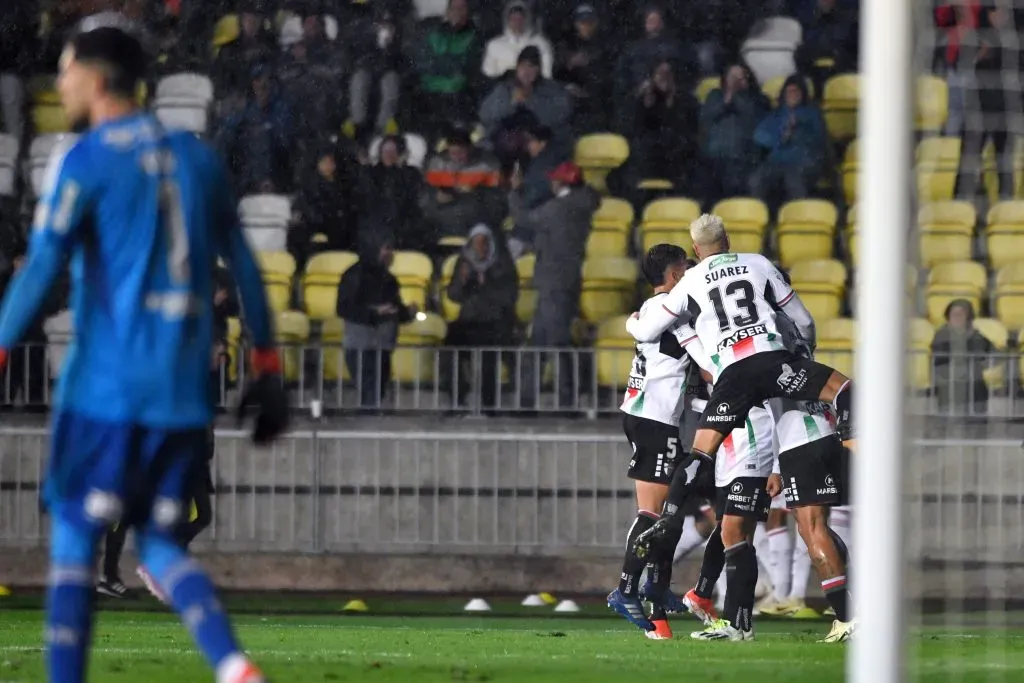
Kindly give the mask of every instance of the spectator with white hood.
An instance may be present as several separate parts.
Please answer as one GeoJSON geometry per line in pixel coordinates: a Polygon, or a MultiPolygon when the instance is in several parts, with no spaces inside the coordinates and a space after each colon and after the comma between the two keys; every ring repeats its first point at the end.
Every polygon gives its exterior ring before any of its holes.
{"type": "Polygon", "coordinates": [[[542,73],[545,78],[551,78],[553,71],[553,53],[550,41],[533,27],[533,18],[528,4],[522,0],[512,0],[505,7],[505,29],[503,34],[492,39],[487,44],[482,66],[482,73],[490,79],[497,79],[516,69],[517,61],[524,48],[533,46],[540,52],[542,73]]]}

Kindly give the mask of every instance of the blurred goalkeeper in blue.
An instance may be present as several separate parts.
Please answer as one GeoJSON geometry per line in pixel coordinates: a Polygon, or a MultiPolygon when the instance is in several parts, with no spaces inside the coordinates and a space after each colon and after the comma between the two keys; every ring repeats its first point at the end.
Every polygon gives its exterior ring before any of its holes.
{"type": "Polygon", "coordinates": [[[206,573],[183,551],[174,534],[188,509],[183,493],[189,471],[205,455],[212,414],[209,398],[213,271],[218,256],[227,261],[237,281],[254,346],[251,360],[255,376],[241,402],[258,406],[254,439],[267,442],[286,428],[287,410],[270,316],[257,266],[245,242],[223,166],[208,147],[191,134],[165,131],[153,117],[135,108],[136,87],[145,74],[146,53],[136,33],[119,16],[95,16],[84,21],[63,52],[57,86],[70,123],[85,134],[54,152],[35,217],[27,261],[8,291],[0,311],[0,362],[15,348],[65,262],[70,261],[75,336],[55,396],[49,469],[43,496],[52,518],[50,571],[45,632],[49,680],[54,683],[84,682],[91,634],[94,561],[99,540],[115,522],[135,528],[140,559],[163,589],[222,683],[263,683],[264,677],[243,653],[206,573]]]}

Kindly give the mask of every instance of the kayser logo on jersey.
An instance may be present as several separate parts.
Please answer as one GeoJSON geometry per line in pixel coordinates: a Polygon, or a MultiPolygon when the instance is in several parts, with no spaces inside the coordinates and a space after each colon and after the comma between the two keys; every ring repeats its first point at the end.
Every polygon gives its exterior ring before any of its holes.
{"type": "Polygon", "coordinates": [[[719,342],[717,349],[720,352],[746,339],[761,335],[768,334],[768,328],[764,325],[755,325],[750,327],[744,328],[737,331],[727,338],[719,342]]]}

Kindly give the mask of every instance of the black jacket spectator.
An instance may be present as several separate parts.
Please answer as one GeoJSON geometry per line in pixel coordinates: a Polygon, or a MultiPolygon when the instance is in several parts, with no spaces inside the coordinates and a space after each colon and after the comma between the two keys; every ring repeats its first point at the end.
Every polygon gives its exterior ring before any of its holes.
{"type": "Polygon", "coordinates": [[[988,356],[995,350],[992,342],[972,326],[975,315],[973,306],[968,300],[958,299],[949,304],[945,312],[946,324],[936,331],[931,347],[934,369],[934,379],[940,413],[962,415],[966,414],[986,416],[987,412],[988,390],[982,374],[988,364],[988,356]]]}
{"type": "Polygon", "coordinates": [[[37,0],[19,0],[0,3],[0,73],[11,73],[26,76],[35,66],[35,61],[38,56],[37,40],[39,11],[37,0]]]}
{"type": "Polygon", "coordinates": [[[545,126],[537,126],[527,134],[527,149],[529,156],[522,179],[521,194],[524,208],[529,210],[537,207],[548,201],[552,196],[550,174],[558,165],[567,160],[568,156],[563,148],[551,144],[552,134],[550,129],[545,126]]]}
{"type": "MultiPolygon", "coordinates": [[[[515,325],[515,307],[518,294],[518,275],[513,261],[506,248],[486,225],[480,223],[470,231],[468,242],[457,260],[453,278],[447,289],[448,298],[461,305],[458,319],[449,326],[445,345],[456,347],[491,347],[508,345],[515,325]]],[[[462,405],[469,390],[470,371],[463,367],[471,356],[463,351],[446,355],[442,369],[443,382],[453,390],[456,405],[462,405]],[[456,374],[453,365],[460,368],[456,374]]],[[[495,401],[500,384],[499,353],[486,351],[481,354],[480,380],[482,405],[485,410],[496,405],[495,401]]]]}
{"type": "Polygon", "coordinates": [[[607,130],[609,126],[608,110],[612,95],[612,74],[615,62],[614,42],[601,27],[596,9],[592,5],[582,4],[575,11],[574,31],[556,47],[555,78],[565,83],[572,98],[573,106],[572,128],[576,135],[607,130]]]}
{"type": "Polygon", "coordinates": [[[842,4],[839,0],[818,0],[816,9],[811,19],[803,23],[803,39],[795,54],[798,71],[812,75],[816,89],[819,93],[826,79],[834,74],[856,71],[858,62],[859,26],[856,8],[842,4]]]}
{"type": "Polygon", "coordinates": [[[279,53],[274,35],[270,30],[265,16],[260,11],[262,7],[259,2],[254,2],[244,8],[239,19],[240,33],[238,38],[220,49],[212,66],[211,76],[218,98],[243,96],[249,89],[254,68],[261,66],[273,69],[279,53]]]}
{"type": "Polygon", "coordinates": [[[292,251],[299,263],[304,262],[311,248],[318,250],[355,250],[358,219],[353,205],[359,171],[353,156],[332,140],[319,143],[300,182],[299,190],[294,205],[296,224],[289,232],[289,237],[296,235],[292,251]],[[317,235],[322,235],[326,241],[318,240],[311,243],[317,235]]]}
{"type": "Polygon", "coordinates": [[[423,183],[419,171],[405,164],[405,140],[399,136],[388,136],[382,142],[380,148],[380,160],[376,165],[363,167],[359,184],[360,234],[379,230],[383,225],[394,238],[394,244],[398,249],[426,251],[436,243],[436,237],[423,223],[419,201],[423,183]]]}
{"type": "Polygon", "coordinates": [[[504,195],[497,187],[499,182],[497,159],[473,145],[469,132],[460,128],[452,131],[447,138],[445,152],[431,159],[426,172],[427,189],[424,201],[424,218],[432,225],[434,234],[440,237],[451,236],[466,237],[473,226],[479,223],[498,225],[504,217],[506,205],[504,195]]]}
{"type": "Polygon", "coordinates": [[[314,15],[304,19],[302,39],[290,46],[276,69],[277,78],[288,101],[302,104],[294,110],[294,129],[302,142],[309,142],[327,131],[338,131],[345,118],[343,111],[346,69],[346,61],[340,47],[325,38],[321,15],[314,15]]]}
{"type": "Polygon", "coordinates": [[[248,103],[241,112],[228,118],[217,135],[216,144],[227,160],[235,179],[237,189],[242,194],[262,192],[285,192],[291,187],[293,178],[291,166],[293,134],[291,109],[280,95],[271,76],[264,67],[255,67],[248,103]]]}
{"type": "Polygon", "coordinates": [[[677,188],[688,189],[694,168],[699,112],[699,103],[691,92],[678,87],[670,62],[664,61],[657,64],[649,79],[642,84],[634,97],[634,115],[630,138],[631,155],[630,164],[635,181],[647,178],[666,178],[674,182],[677,188]]]}
{"type": "Polygon", "coordinates": [[[627,126],[632,113],[633,94],[651,74],[659,63],[666,61],[670,63],[676,76],[678,90],[690,93],[697,82],[697,58],[692,46],[681,39],[666,27],[663,10],[656,6],[648,6],[643,10],[644,26],[644,36],[626,47],[618,61],[615,77],[615,97],[620,109],[621,119],[627,126]]]}
{"type": "Polygon", "coordinates": [[[346,363],[358,389],[361,409],[380,408],[391,374],[391,353],[396,344],[399,324],[411,321],[417,310],[402,303],[398,280],[388,271],[394,256],[393,243],[384,232],[367,234],[361,240],[360,259],[343,274],[338,286],[337,313],[345,322],[343,343],[346,363]]]}

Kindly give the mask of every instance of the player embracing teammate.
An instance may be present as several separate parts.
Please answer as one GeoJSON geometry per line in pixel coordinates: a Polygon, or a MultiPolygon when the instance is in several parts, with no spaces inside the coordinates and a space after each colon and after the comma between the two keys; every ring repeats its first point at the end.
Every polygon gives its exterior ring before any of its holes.
{"type": "MultiPolygon", "coordinates": [[[[746,427],[750,414],[771,399],[785,399],[789,404],[776,403],[773,416],[778,437],[778,421],[794,410],[808,429],[806,441],[817,441],[809,429],[815,411],[835,412],[838,438],[851,444],[852,383],[846,376],[809,358],[814,345],[814,322],[782,273],[762,255],[732,253],[722,218],[705,214],[691,224],[691,238],[699,262],[655,305],[648,304],[627,322],[627,329],[639,343],[654,343],[668,330],[675,330],[689,356],[709,372],[714,385],[688,454],[697,464],[691,480],[684,468],[675,466],[662,516],[650,528],[631,539],[633,549],[651,550],[651,561],[671,553],[682,528],[681,512],[691,497],[717,498],[716,484],[724,484],[721,463],[715,461],[720,445],[736,430],[746,427]],[[820,411],[807,402],[822,402],[820,411]]],[[[780,442],[780,471],[787,488],[787,505],[797,508],[798,525],[837,617],[826,642],[846,641],[854,629],[847,609],[844,548],[827,526],[827,505],[839,503],[816,495],[820,488],[839,495],[834,448],[824,457],[819,447],[784,447],[780,442]]],[[[749,618],[757,576],[757,558],[746,532],[749,522],[737,525],[737,533],[721,541],[730,588],[741,593],[727,602],[726,626],[706,614],[715,639],[742,640],[754,637],[749,618]]],[[[747,497],[730,491],[742,481],[730,484],[725,496],[749,498],[753,518],[760,518],[764,490],[758,486],[747,497]]],[[[705,558],[718,552],[717,533],[709,542],[705,558]]],[[[767,483],[767,474],[761,475],[755,455],[751,468],[767,483]]],[[[829,435],[837,450],[840,446],[836,436],[829,435]]]]}

